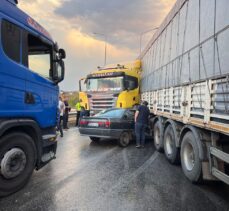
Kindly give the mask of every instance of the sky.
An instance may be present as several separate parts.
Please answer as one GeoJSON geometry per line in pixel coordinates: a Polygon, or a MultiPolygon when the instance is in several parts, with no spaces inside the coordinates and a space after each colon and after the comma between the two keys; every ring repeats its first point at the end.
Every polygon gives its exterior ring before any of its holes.
{"type": "MultiPolygon", "coordinates": [[[[84,77],[91,72],[96,70],[98,66],[104,66],[105,42],[107,43],[107,64],[114,64],[126,61],[133,61],[138,57],[140,49],[140,35],[141,33],[159,26],[177,0],[19,0],[19,7],[33,18],[49,31],[55,41],[57,41],[60,47],[65,49],[67,57],[65,60],[65,80],[59,84],[62,91],[78,91],[78,80],[84,77]]],[[[155,31],[151,31],[142,35],[142,47],[144,48],[152,36],[155,31]]]]}

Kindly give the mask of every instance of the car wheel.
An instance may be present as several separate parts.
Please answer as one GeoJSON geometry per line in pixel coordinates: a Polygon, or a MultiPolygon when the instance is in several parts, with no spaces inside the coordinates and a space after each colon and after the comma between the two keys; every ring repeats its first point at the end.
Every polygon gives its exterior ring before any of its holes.
{"type": "Polygon", "coordinates": [[[101,140],[100,139],[99,137],[92,137],[90,136],[91,141],[97,143],[101,140]]]}
{"type": "Polygon", "coordinates": [[[26,184],[30,178],[32,174],[35,167],[36,157],[36,150],[35,145],[31,137],[26,134],[22,133],[13,133],[3,137],[0,141],[0,170],[1,168],[0,175],[0,197],[6,196],[15,192],[22,188],[26,184]]]}
{"type": "Polygon", "coordinates": [[[201,181],[202,177],[202,169],[201,162],[199,156],[199,151],[198,147],[197,142],[192,132],[187,132],[184,136],[182,141],[181,148],[181,161],[182,169],[185,175],[191,182],[196,183],[201,181]]]}
{"type": "Polygon", "coordinates": [[[165,155],[168,161],[172,164],[178,164],[179,162],[179,148],[176,147],[176,144],[174,131],[171,125],[170,125],[166,128],[164,136],[164,149],[165,155]]]}
{"type": "Polygon", "coordinates": [[[162,127],[159,121],[158,120],[154,126],[154,145],[157,151],[159,152],[163,152],[163,146],[162,131],[162,127]]]}
{"type": "Polygon", "coordinates": [[[120,136],[119,140],[118,141],[119,146],[124,147],[128,146],[130,142],[130,134],[127,132],[123,132],[120,136]]]}

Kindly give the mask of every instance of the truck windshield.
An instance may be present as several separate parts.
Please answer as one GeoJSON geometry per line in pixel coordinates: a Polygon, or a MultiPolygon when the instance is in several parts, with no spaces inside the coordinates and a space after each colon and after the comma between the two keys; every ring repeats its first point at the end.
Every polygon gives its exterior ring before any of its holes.
{"type": "Polygon", "coordinates": [[[107,91],[122,91],[124,88],[124,77],[108,77],[106,78],[91,78],[87,79],[86,86],[88,91],[100,91],[98,92],[107,91]]]}

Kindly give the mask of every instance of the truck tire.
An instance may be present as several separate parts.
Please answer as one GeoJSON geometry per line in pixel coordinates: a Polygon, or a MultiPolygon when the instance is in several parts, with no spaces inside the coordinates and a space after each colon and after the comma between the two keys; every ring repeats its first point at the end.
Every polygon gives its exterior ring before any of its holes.
{"type": "Polygon", "coordinates": [[[178,164],[180,159],[179,154],[179,148],[176,147],[176,144],[174,131],[172,126],[170,124],[166,129],[164,135],[164,149],[165,155],[168,161],[172,164],[178,164]]]}
{"type": "Polygon", "coordinates": [[[196,183],[200,182],[202,178],[202,168],[201,161],[199,157],[199,147],[198,149],[197,141],[194,136],[192,132],[187,132],[184,136],[182,141],[181,148],[181,161],[182,169],[185,175],[191,182],[196,183]]]}
{"type": "Polygon", "coordinates": [[[92,142],[98,143],[100,140],[100,138],[98,137],[91,137],[90,135],[89,139],[90,138],[92,142]]]}
{"type": "Polygon", "coordinates": [[[162,127],[159,121],[157,121],[154,126],[154,132],[153,130],[154,136],[154,145],[157,151],[159,152],[163,152],[163,138],[162,140],[163,134],[162,136],[163,130],[162,132],[162,127]]]}
{"type": "Polygon", "coordinates": [[[32,174],[35,167],[36,159],[36,154],[37,154],[35,145],[31,137],[26,134],[18,132],[14,132],[5,136],[0,139],[0,165],[1,169],[0,176],[0,197],[4,197],[17,191],[27,184],[32,174]]]}
{"type": "Polygon", "coordinates": [[[122,132],[119,139],[118,140],[118,145],[122,147],[127,147],[129,144],[131,140],[130,135],[128,132],[122,132]]]}

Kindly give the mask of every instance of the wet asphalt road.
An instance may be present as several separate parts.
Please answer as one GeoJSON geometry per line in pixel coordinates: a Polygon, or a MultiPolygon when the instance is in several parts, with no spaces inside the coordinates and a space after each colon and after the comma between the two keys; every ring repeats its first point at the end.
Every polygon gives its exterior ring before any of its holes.
{"type": "Polygon", "coordinates": [[[146,211],[155,210],[201,210],[208,211],[212,210],[229,211],[229,187],[222,183],[213,183],[197,186],[190,183],[184,176],[180,166],[173,166],[168,163],[163,155],[155,151],[153,145],[149,140],[145,149],[136,149],[134,144],[126,148],[121,148],[117,146],[115,141],[103,141],[99,144],[91,143],[88,137],[80,137],[77,129],[70,129],[59,142],[57,155],[57,159],[52,162],[39,171],[34,173],[30,181],[26,187],[20,191],[8,197],[0,199],[0,210],[62,210],[66,211],[71,210],[126,210],[142,210],[146,211]]]}

